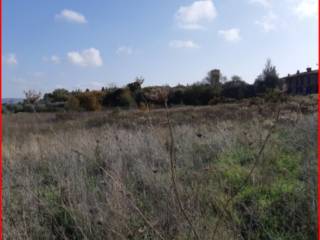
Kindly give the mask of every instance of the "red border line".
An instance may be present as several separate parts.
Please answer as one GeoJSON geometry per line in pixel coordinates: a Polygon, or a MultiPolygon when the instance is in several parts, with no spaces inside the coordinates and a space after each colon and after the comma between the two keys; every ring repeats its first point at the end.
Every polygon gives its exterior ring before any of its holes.
{"type": "MultiPolygon", "coordinates": [[[[318,180],[317,178],[318,186],[318,202],[317,200],[318,210],[317,228],[318,236],[318,240],[320,240],[320,208],[319,204],[320,200],[320,160],[320,130],[319,126],[320,122],[319,118],[320,112],[320,99],[319,95],[320,79],[320,74],[318,70],[318,180]]],[[[320,0],[317,2],[319,3],[318,6],[318,68],[319,70],[320,56],[320,50],[319,46],[320,34],[320,26],[319,28],[320,22],[320,15],[319,17],[320,9],[320,0]]]]}
{"type": "MultiPolygon", "coordinates": [[[[2,70],[2,66],[3,62],[2,61],[2,57],[1,57],[0,56],[0,61],[1,65],[0,74],[1,77],[0,82],[0,161],[1,159],[0,168],[0,206],[1,204],[0,211],[0,240],[4,239],[3,238],[3,172],[2,168],[3,170],[2,145],[2,99],[2,74],[3,74],[2,70]]],[[[0,55],[2,56],[2,37],[3,37],[2,32],[2,0],[0,0],[0,55]]]]}
{"type": "MultiPolygon", "coordinates": [[[[3,238],[3,172],[2,168],[3,170],[2,145],[2,78],[2,66],[3,62],[2,61],[2,57],[0,57],[0,61],[1,65],[0,74],[1,77],[0,82],[0,161],[1,159],[0,168],[0,205],[1,203],[0,212],[0,240],[4,239],[3,238]]],[[[0,55],[2,56],[2,10],[2,0],[0,0],[0,55]]]]}
{"type": "MultiPolygon", "coordinates": [[[[1,159],[0,168],[0,206],[1,204],[0,211],[0,240],[4,239],[3,238],[3,174],[2,170],[3,166],[2,149],[2,78],[2,66],[3,62],[2,61],[2,57],[1,57],[0,56],[0,61],[1,65],[0,74],[1,77],[0,82],[0,161],[1,159]]],[[[2,0],[0,0],[0,55],[2,56],[2,4],[2,0]]]]}

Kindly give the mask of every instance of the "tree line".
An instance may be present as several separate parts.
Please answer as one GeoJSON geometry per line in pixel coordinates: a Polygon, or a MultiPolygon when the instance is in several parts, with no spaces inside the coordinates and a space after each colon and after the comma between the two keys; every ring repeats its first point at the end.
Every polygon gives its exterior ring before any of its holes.
{"type": "Polygon", "coordinates": [[[211,70],[203,80],[187,86],[182,85],[178,85],[174,87],[165,86],[143,87],[144,80],[142,77],[138,77],[132,82],[123,87],[104,87],[100,90],[81,90],[69,91],[65,89],[57,89],[50,93],[45,93],[42,98],[41,93],[31,90],[25,92],[25,98],[23,102],[18,104],[4,106],[4,112],[46,112],[69,111],[97,111],[114,107],[128,108],[147,108],[151,106],[156,107],[162,107],[166,104],[167,106],[186,105],[212,105],[224,102],[232,102],[246,98],[270,95],[283,87],[275,66],[272,64],[270,59],[268,59],[262,73],[258,76],[253,84],[249,84],[243,80],[238,76],[234,76],[229,80],[217,69],[211,70]]]}

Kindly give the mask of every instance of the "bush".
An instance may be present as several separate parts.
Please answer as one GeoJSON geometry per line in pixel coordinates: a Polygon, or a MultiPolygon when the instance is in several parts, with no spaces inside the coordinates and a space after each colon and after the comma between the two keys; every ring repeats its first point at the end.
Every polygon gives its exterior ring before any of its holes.
{"type": "Polygon", "coordinates": [[[2,109],[3,113],[7,113],[11,112],[14,113],[14,105],[12,104],[3,104],[3,105],[2,109]]]}
{"type": "Polygon", "coordinates": [[[171,104],[183,104],[183,100],[184,92],[182,89],[178,89],[178,90],[173,89],[169,94],[168,103],[171,104]]]}
{"type": "Polygon", "coordinates": [[[281,102],[285,102],[287,100],[287,96],[283,93],[279,91],[275,90],[268,90],[264,96],[265,101],[268,102],[277,103],[281,102]]]}
{"type": "Polygon", "coordinates": [[[69,111],[78,111],[80,108],[80,102],[78,98],[74,96],[70,96],[68,99],[67,103],[66,104],[66,109],[69,111]]]}
{"type": "Polygon", "coordinates": [[[243,98],[248,97],[249,88],[248,90],[249,85],[245,82],[241,80],[232,80],[234,81],[225,82],[227,83],[223,84],[222,91],[222,96],[227,98],[231,98],[238,99],[238,100],[243,98]]]}
{"type": "Polygon", "coordinates": [[[23,112],[30,112],[28,113],[36,112],[35,106],[32,104],[24,104],[23,107],[23,112]]]}
{"type": "Polygon", "coordinates": [[[35,111],[38,112],[48,112],[49,110],[49,108],[44,104],[36,104],[35,107],[35,111]]]}
{"type": "Polygon", "coordinates": [[[136,105],[135,102],[134,98],[132,97],[131,92],[127,89],[126,89],[123,91],[122,92],[117,100],[118,100],[118,106],[123,107],[132,107],[136,105]]]}
{"type": "Polygon", "coordinates": [[[69,91],[65,89],[56,89],[50,94],[46,94],[44,98],[46,101],[53,102],[66,102],[68,99],[70,95],[69,91]]]}
{"type": "Polygon", "coordinates": [[[189,87],[188,87],[184,93],[183,96],[183,103],[187,105],[207,105],[212,98],[219,96],[219,90],[214,88],[209,85],[193,85],[189,87]]]}
{"type": "Polygon", "coordinates": [[[95,96],[99,104],[102,106],[103,102],[103,99],[105,95],[105,93],[101,91],[91,91],[90,93],[95,96]]]}
{"type": "Polygon", "coordinates": [[[131,107],[136,106],[136,102],[132,95],[130,90],[127,88],[123,89],[117,89],[113,91],[106,94],[103,99],[103,104],[104,106],[119,107],[131,107]]]}
{"type": "Polygon", "coordinates": [[[23,112],[24,110],[24,108],[22,104],[20,103],[16,104],[15,104],[11,107],[13,107],[13,111],[14,113],[23,112]]]}
{"type": "Polygon", "coordinates": [[[98,100],[96,95],[93,93],[89,92],[85,92],[85,93],[78,94],[77,97],[80,103],[80,107],[87,111],[97,111],[101,109],[101,106],[98,100]]]}

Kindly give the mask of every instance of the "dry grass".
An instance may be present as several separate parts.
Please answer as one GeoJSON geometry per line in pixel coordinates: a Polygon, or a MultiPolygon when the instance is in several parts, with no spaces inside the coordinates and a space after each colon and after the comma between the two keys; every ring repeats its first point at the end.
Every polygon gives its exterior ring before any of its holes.
{"type": "Polygon", "coordinates": [[[101,113],[49,114],[23,114],[4,116],[4,239],[195,239],[197,233],[199,239],[310,239],[315,236],[316,197],[316,132],[317,126],[316,99],[300,97],[282,105],[279,122],[273,126],[278,106],[265,104],[257,105],[247,102],[209,107],[171,109],[169,113],[174,141],[172,146],[165,110],[155,110],[150,113],[135,111],[113,111],[101,113]],[[270,137],[261,155],[261,163],[249,174],[255,158],[269,133],[270,137]],[[174,150],[176,184],[173,188],[170,166],[170,147],[174,150]],[[248,181],[241,191],[237,191],[247,177],[248,181]],[[233,201],[226,206],[225,202],[231,197],[233,201]],[[174,193],[176,187],[180,200],[174,193]],[[190,229],[189,219],[194,232],[190,229]]]}

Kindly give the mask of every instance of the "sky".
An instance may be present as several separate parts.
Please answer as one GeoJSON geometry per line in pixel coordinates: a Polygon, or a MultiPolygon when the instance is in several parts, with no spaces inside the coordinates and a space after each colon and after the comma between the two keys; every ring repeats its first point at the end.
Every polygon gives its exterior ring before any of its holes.
{"type": "Polygon", "coordinates": [[[318,0],[143,0],[45,0],[3,0],[3,53],[2,57],[3,81],[3,97],[22,97],[25,90],[33,89],[45,93],[57,88],[76,89],[99,89],[104,86],[123,86],[140,76],[145,77],[145,85],[164,85],[191,84],[202,80],[210,69],[220,69],[223,74],[229,78],[237,74],[248,83],[252,83],[261,72],[269,57],[281,76],[305,70],[307,67],[318,68],[318,0]]]}

